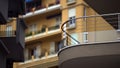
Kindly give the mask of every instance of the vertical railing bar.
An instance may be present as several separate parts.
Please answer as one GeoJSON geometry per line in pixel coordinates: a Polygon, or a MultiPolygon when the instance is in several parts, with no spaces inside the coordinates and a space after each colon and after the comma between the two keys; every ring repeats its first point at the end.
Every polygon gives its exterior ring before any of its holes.
{"type": "Polygon", "coordinates": [[[120,29],[120,14],[118,14],[118,29],[120,29]]]}

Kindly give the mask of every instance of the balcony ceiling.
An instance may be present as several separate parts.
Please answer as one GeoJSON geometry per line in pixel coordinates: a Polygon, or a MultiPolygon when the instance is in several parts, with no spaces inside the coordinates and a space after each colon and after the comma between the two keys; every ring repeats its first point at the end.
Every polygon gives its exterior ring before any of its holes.
{"type": "MultiPolygon", "coordinates": [[[[116,13],[120,13],[120,8],[119,10],[120,6],[119,7],[120,0],[83,0],[92,8],[99,14],[105,14],[116,13]]],[[[108,21],[105,17],[102,18],[106,19],[106,22],[107,20],[109,24],[111,24],[111,26],[112,26],[116,29],[118,29],[118,26],[116,26],[118,22],[117,23],[118,19],[114,20],[111,20],[115,23],[110,23],[112,21],[108,21]],[[115,21],[116,21],[117,22],[115,22],[115,21]]],[[[117,16],[109,16],[110,19],[110,17],[113,18],[117,18],[117,16]]]]}
{"type": "Polygon", "coordinates": [[[93,8],[97,13],[101,14],[114,13],[120,13],[120,8],[119,10],[120,6],[119,7],[120,0],[84,0],[87,4],[93,8]]]}

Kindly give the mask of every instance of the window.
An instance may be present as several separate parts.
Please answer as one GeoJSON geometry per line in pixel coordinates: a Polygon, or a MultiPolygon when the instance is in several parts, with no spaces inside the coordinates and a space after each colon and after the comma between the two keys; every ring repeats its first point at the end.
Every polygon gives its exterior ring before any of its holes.
{"type": "Polygon", "coordinates": [[[25,61],[29,60],[28,59],[29,53],[28,55],[29,51],[28,48],[25,48],[24,53],[25,61]]]}
{"type": "Polygon", "coordinates": [[[63,45],[61,45],[63,44],[59,42],[61,41],[57,41],[55,42],[51,42],[50,47],[50,54],[54,54],[58,52],[63,45]]]}
{"type": "Polygon", "coordinates": [[[33,59],[32,58],[33,55],[34,57],[35,58],[36,53],[35,55],[36,49],[37,48],[30,48],[29,51],[29,60],[33,59]]]}
{"type": "Polygon", "coordinates": [[[29,60],[30,58],[31,60],[33,55],[36,60],[36,58],[40,58],[41,54],[41,47],[39,46],[34,46],[36,47],[29,48],[29,60]]]}
{"type": "Polygon", "coordinates": [[[69,4],[72,4],[76,2],[76,0],[67,0],[68,5],[69,4]]]}
{"type": "Polygon", "coordinates": [[[32,24],[31,26],[30,24],[30,32],[35,33],[37,31],[37,27],[36,24],[32,24]]]}
{"type": "Polygon", "coordinates": [[[63,44],[59,41],[57,42],[55,42],[55,51],[56,53],[61,49],[62,45],[63,44]]]}
{"type": "Polygon", "coordinates": [[[86,43],[88,42],[88,32],[83,32],[83,42],[86,43]]]}
{"type": "Polygon", "coordinates": [[[50,54],[55,54],[55,42],[51,42],[50,47],[50,54]]]}
{"type": "Polygon", "coordinates": [[[59,17],[56,17],[56,25],[60,25],[61,21],[61,16],[57,16],[59,17]]]}
{"type": "Polygon", "coordinates": [[[6,28],[6,36],[12,36],[12,32],[13,34],[12,30],[12,26],[10,25],[9,24],[6,28]]]}
{"type": "Polygon", "coordinates": [[[73,17],[69,17],[69,21],[70,19],[69,23],[69,27],[73,27],[73,28],[76,26],[75,22],[76,24],[75,17],[74,15],[73,17]]]}
{"type": "MultiPolygon", "coordinates": [[[[75,39],[79,41],[78,38],[78,34],[74,33],[70,35],[75,39]]],[[[71,45],[78,44],[76,41],[71,38],[71,45]]]]}
{"type": "Polygon", "coordinates": [[[76,26],[75,15],[76,17],[76,12],[75,8],[71,8],[71,10],[70,8],[68,12],[69,14],[68,13],[69,17],[68,15],[70,22],[69,20],[68,27],[73,28],[77,27],[76,26]]]}

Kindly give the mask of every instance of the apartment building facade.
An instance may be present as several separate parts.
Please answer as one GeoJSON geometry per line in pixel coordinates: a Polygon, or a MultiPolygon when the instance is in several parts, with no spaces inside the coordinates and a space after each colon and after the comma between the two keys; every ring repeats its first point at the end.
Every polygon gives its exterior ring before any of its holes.
{"type": "MultiPolygon", "coordinates": [[[[69,52],[67,47],[71,47],[72,49],[71,44],[74,48],[74,45],[85,44],[92,45],[88,43],[94,43],[99,42],[103,43],[103,42],[116,40],[118,38],[119,34],[117,34],[116,29],[107,22],[104,17],[100,16],[96,16],[100,14],[98,13],[94,10],[83,0],[35,0],[37,1],[31,0],[26,0],[27,6],[27,14],[23,16],[24,19],[28,26],[28,28],[26,31],[26,36],[25,40],[26,44],[25,49],[25,62],[23,63],[15,63],[14,68],[58,68],[59,65],[60,67],[61,68],[69,68],[69,66],[66,62],[72,58],[76,58],[77,57],[72,57],[73,54],[71,54],[74,52],[75,55],[78,54],[79,49],[77,52],[72,51],[73,50],[69,51],[72,53],[66,53],[63,51],[65,51],[69,52]],[[62,30],[60,29],[62,29],[67,32],[62,32],[62,30]],[[59,51],[60,51],[58,55],[57,57],[58,50],[59,51]],[[63,23],[67,22],[66,23],[66,24],[63,23]],[[78,18],[80,19],[75,19],[78,18]],[[69,37],[68,35],[69,33],[69,37]],[[65,67],[64,65],[65,63],[65,67]]],[[[71,66],[74,64],[69,65],[71,66]]],[[[77,59],[79,57],[78,55],[77,59]]],[[[72,61],[69,62],[72,63],[72,61]]]]}
{"type": "Polygon", "coordinates": [[[24,19],[28,27],[28,29],[26,31],[26,37],[25,39],[26,45],[24,50],[25,52],[24,56],[25,54],[25,62],[23,63],[16,63],[14,64],[14,68],[57,68],[58,66],[58,61],[57,52],[59,51],[60,47],[61,37],[62,39],[61,32],[62,34],[60,27],[62,23],[61,18],[60,1],[58,0],[39,0],[33,1],[35,0],[31,1],[30,0],[26,1],[27,6],[25,7],[27,7],[26,11],[27,9],[27,14],[23,16],[24,19]]]}
{"type": "MultiPolygon", "coordinates": [[[[61,28],[64,33],[64,37],[66,41],[65,44],[66,46],[60,50],[58,54],[59,60],[59,67],[62,68],[119,68],[120,66],[120,62],[119,64],[120,58],[119,60],[120,54],[120,48],[119,43],[120,45],[119,36],[120,38],[119,29],[119,12],[120,12],[118,8],[120,7],[118,5],[117,7],[119,1],[116,1],[112,0],[108,2],[109,1],[101,0],[97,0],[99,1],[93,0],[84,0],[89,6],[85,9],[87,9],[86,13],[81,14],[84,15],[70,20],[65,21],[61,28]],[[74,22],[72,21],[76,21],[75,25],[76,24],[77,24],[75,28],[72,28],[66,27],[68,24],[74,22]],[[110,9],[113,8],[115,9],[110,9]]],[[[82,7],[81,11],[83,9],[82,7]]]]}

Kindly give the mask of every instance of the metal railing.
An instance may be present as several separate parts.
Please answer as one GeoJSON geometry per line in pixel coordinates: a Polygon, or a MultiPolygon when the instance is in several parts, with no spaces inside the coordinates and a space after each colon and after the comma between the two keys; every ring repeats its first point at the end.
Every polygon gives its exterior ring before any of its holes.
{"type": "Polygon", "coordinates": [[[16,31],[0,31],[0,37],[11,37],[16,36],[16,31]]]}
{"type": "Polygon", "coordinates": [[[26,37],[38,34],[45,33],[46,32],[47,34],[48,31],[52,31],[60,28],[60,25],[54,25],[56,26],[46,27],[41,28],[41,30],[34,31],[32,32],[28,32],[26,33],[26,37]]]}
{"type": "Polygon", "coordinates": [[[60,4],[60,0],[57,0],[53,3],[48,3],[48,7],[47,4],[45,4],[41,5],[42,1],[41,3],[39,2],[31,1],[33,2],[26,2],[26,13],[32,12],[38,10],[49,7],[50,6],[51,6],[55,5],[60,4]]]}
{"type": "Polygon", "coordinates": [[[60,28],[60,25],[56,25],[54,26],[48,27],[48,31],[55,30],[60,28]]]}
{"type": "Polygon", "coordinates": [[[16,30],[13,30],[11,25],[9,29],[7,25],[0,25],[0,37],[11,37],[16,36],[16,30]]]}
{"type": "Polygon", "coordinates": [[[65,39],[64,42],[65,47],[67,45],[71,45],[83,43],[89,43],[102,42],[113,41],[118,40],[120,36],[119,37],[119,33],[115,30],[119,30],[120,28],[120,13],[112,13],[110,14],[94,15],[88,16],[84,16],[76,18],[75,18],[68,20],[62,24],[61,28],[63,32],[63,39],[65,39]],[[67,25],[71,25],[71,22],[73,22],[72,24],[76,25],[73,27],[75,28],[69,28],[71,27],[67,25]],[[74,20],[76,21],[73,21],[74,20]]]}

